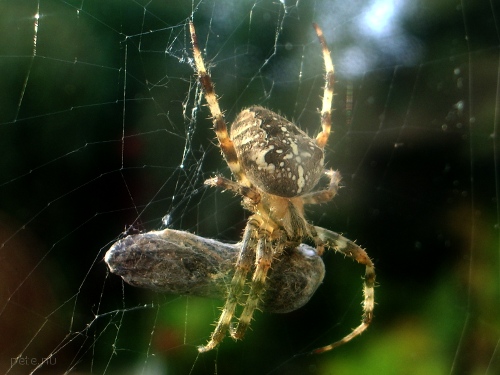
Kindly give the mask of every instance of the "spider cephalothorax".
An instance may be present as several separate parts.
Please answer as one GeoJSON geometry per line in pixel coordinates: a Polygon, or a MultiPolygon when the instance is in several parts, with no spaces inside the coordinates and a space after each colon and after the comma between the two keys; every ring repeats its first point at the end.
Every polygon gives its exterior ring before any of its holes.
{"type": "Polygon", "coordinates": [[[366,266],[362,323],[343,339],[314,351],[318,353],[329,350],[350,340],[364,331],[370,323],[373,315],[375,274],[373,265],[366,252],[353,242],[335,233],[308,223],[304,215],[304,205],[328,202],[336,195],[340,180],[340,173],[324,169],[324,150],[331,130],[331,107],[333,98],[334,68],[327,45],[320,28],[313,24],[322,47],[326,73],[324,94],[321,112],[321,130],[315,139],[311,138],[294,124],[272,111],[259,106],[253,106],[240,112],[233,123],[229,134],[211,79],[206,70],[198,45],[194,25],[190,22],[190,29],[195,67],[213,118],[214,129],[223,155],[237,182],[221,177],[211,178],[204,183],[238,193],[243,197],[243,206],[253,213],[249,218],[242,239],[240,252],[236,262],[234,275],[230,284],[224,308],[208,343],[198,348],[201,353],[215,348],[224,338],[228,330],[234,339],[241,339],[247,328],[266,288],[266,278],[273,259],[287,255],[286,249],[295,247],[308,238],[315,243],[317,252],[321,255],[325,247],[339,251],[366,266]],[[237,324],[231,328],[232,319],[239,303],[244,306],[237,324]],[[324,189],[314,190],[323,175],[329,179],[329,185],[324,189]],[[247,276],[253,266],[254,272],[248,287],[248,297],[244,296],[246,290],[247,276]]]}

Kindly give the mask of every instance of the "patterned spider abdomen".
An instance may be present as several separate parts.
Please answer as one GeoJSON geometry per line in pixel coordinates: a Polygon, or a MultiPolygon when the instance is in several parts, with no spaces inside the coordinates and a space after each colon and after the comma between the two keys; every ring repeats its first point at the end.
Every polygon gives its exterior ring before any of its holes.
{"type": "Polygon", "coordinates": [[[318,182],[323,173],[324,157],[323,150],[317,146],[314,140],[292,123],[274,112],[259,106],[253,106],[240,112],[231,127],[231,137],[241,166],[251,183],[267,193],[283,197],[293,197],[302,195],[312,190],[318,182]]]}

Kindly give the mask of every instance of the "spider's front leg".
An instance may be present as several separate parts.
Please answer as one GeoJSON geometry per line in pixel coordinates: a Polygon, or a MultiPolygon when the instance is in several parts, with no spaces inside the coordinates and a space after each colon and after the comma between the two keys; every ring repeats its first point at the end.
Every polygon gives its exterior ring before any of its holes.
{"type": "Polygon", "coordinates": [[[255,218],[250,217],[245,229],[243,237],[241,250],[236,263],[236,270],[229,286],[228,295],[223,310],[209,341],[206,345],[197,347],[199,352],[206,352],[215,348],[223,339],[230,326],[239,298],[243,292],[246,277],[252,266],[254,251],[259,223],[255,218]]]}
{"type": "Polygon", "coordinates": [[[261,228],[259,232],[259,240],[257,246],[255,261],[255,271],[252,278],[250,291],[243,311],[240,317],[237,327],[231,333],[231,337],[237,340],[242,339],[247,329],[250,325],[254,313],[262,299],[262,296],[265,289],[267,274],[271,266],[273,258],[280,255],[283,250],[286,238],[285,232],[278,230],[271,232],[274,228],[261,228]],[[274,241],[272,237],[276,238],[274,241]]]}
{"type": "Polygon", "coordinates": [[[364,286],[363,291],[364,296],[362,321],[360,325],[354,329],[351,333],[340,340],[326,346],[314,350],[313,353],[319,354],[333,349],[346,343],[366,330],[372,321],[375,301],[374,302],[375,270],[373,263],[365,251],[359,246],[352,241],[335,232],[316,226],[315,228],[319,238],[324,242],[325,246],[339,252],[365,266],[364,286]]]}

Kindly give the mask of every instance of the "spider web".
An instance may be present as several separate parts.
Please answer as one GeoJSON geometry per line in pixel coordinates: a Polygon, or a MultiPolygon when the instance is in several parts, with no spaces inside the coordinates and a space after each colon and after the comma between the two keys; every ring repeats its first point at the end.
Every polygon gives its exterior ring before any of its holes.
{"type": "Polygon", "coordinates": [[[37,1],[2,2],[1,8],[0,79],[0,336],[0,373],[197,374],[329,374],[333,373],[490,374],[500,373],[499,323],[500,275],[498,139],[500,100],[500,6],[493,1],[338,1],[292,2],[211,0],[173,3],[164,1],[37,1]],[[237,197],[203,186],[203,181],[217,173],[230,176],[217,147],[193,72],[187,23],[192,17],[224,111],[229,122],[243,108],[256,103],[281,113],[312,135],[318,132],[323,78],[321,50],[310,24],[315,21],[323,28],[336,68],[334,127],[327,149],[327,165],[342,172],[344,187],[333,203],[309,210],[308,217],[315,224],[339,232],[361,244],[375,262],[378,274],[375,319],[368,332],[343,347],[319,356],[308,356],[310,350],[341,338],[359,323],[363,267],[333,254],[325,255],[327,277],[308,305],[289,314],[256,313],[251,332],[238,344],[227,338],[217,350],[200,356],[195,347],[207,341],[222,302],[193,297],[171,296],[131,287],[109,272],[102,258],[112,243],[127,233],[170,227],[229,242],[238,241],[247,218],[237,197]]]}

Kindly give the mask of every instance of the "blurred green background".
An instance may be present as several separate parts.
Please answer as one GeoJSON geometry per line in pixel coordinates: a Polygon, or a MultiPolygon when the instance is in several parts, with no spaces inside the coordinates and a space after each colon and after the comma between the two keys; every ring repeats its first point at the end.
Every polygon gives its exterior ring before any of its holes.
{"type": "Polygon", "coordinates": [[[0,338],[0,371],[9,373],[214,374],[500,374],[499,326],[500,248],[499,238],[498,133],[500,50],[500,7],[491,1],[337,1],[293,2],[253,1],[0,1],[0,338]],[[282,316],[257,312],[250,333],[238,344],[227,338],[217,351],[198,356],[196,346],[206,341],[223,302],[159,294],[123,285],[118,277],[107,272],[103,258],[107,249],[131,225],[134,231],[157,230],[164,225],[231,242],[239,240],[247,216],[236,196],[203,187],[203,181],[218,172],[230,176],[216,146],[207,108],[198,104],[199,93],[190,60],[191,52],[187,23],[192,15],[222,106],[229,121],[243,108],[256,103],[292,119],[310,134],[318,132],[323,78],[321,50],[310,24],[315,21],[323,28],[336,68],[334,128],[327,149],[327,165],[342,172],[344,185],[333,203],[309,209],[308,216],[314,224],[342,233],[365,248],[377,266],[376,312],[372,328],[349,344],[317,357],[306,353],[341,338],[359,323],[363,267],[330,252],[324,256],[328,276],[311,301],[299,310],[282,316]],[[347,104],[352,87],[353,108],[347,104]]]}

